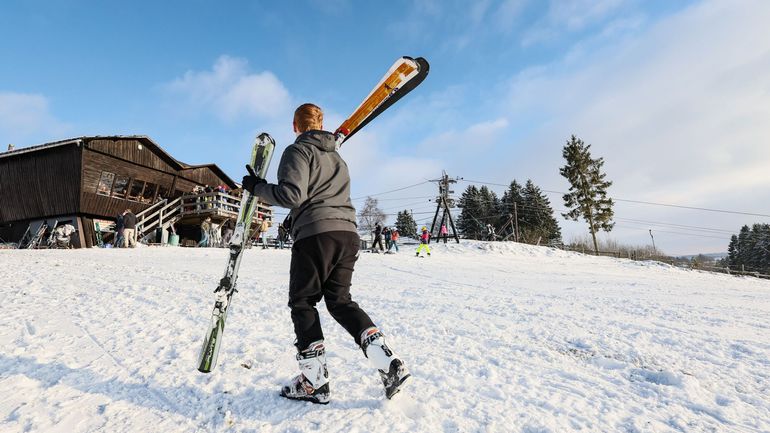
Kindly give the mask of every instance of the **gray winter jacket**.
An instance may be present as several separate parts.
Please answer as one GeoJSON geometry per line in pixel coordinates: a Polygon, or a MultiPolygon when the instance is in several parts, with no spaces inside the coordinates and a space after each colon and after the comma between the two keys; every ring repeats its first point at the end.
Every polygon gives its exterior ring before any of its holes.
{"type": "Polygon", "coordinates": [[[294,144],[287,147],[282,156],[278,170],[278,184],[263,183],[254,186],[254,193],[263,202],[291,209],[290,215],[292,219],[291,233],[295,241],[324,232],[337,231],[345,231],[356,232],[356,213],[350,199],[350,177],[346,163],[336,151],[334,134],[326,131],[312,130],[299,135],[294,144]]]}

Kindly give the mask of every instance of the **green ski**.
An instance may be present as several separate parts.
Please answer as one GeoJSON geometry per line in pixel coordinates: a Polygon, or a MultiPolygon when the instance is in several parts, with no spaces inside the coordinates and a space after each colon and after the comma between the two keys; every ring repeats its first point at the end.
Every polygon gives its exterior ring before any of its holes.
{"type": "MultiPolygon", "coordinates": [[[[215,302],[210,322],[198,360],[198,371],[208,374],[215,367],[224,329],[225,322],[232,296],[236,291],[237,276],[245,244],[249,237],[253,215],[259,200],[248,191],[244,190],[242,194],[240,209],[234,232],[230,241],[228,262],[224,275],[215,291],[215,302]]],[[[265,178],[275,147],[275,142],[269,134],[263,133],[256,137],[250,161],[250,165],[254,170],[258,177],[265,178]]]]}

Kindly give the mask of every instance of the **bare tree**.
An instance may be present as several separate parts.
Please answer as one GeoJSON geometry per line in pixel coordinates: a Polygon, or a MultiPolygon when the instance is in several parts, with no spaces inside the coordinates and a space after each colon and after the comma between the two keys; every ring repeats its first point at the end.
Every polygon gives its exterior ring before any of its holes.
{"type": "Polygon", "coordinates": [[[387,215],[378,207],[378,200],[371,197],[367,197],[363,206],[358,216],[359,218],[359,227],[367,232],[372,233],[377,223],[383,223],[385,220],[387,215]]]}

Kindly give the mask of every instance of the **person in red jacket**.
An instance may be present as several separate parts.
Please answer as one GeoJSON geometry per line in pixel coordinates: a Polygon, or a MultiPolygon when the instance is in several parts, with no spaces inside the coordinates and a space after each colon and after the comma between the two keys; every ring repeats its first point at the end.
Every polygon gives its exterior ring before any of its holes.
{"type": "Polygon", "coordinates": [[[390,253],[392,248],[395,247],[396,253],[397,251],[398,253],[399,249],[397,242],[399,238],[399,234],[398,230],[394,227],[391,231],[390,238],[390,245],[388,249],[387,253],[390,253]]]}

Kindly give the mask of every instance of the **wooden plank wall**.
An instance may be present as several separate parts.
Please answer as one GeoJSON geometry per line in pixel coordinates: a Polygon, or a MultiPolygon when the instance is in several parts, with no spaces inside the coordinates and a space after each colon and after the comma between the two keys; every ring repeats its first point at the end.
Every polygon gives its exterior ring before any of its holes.
{"type": "Polygon", "coordinates": [[[75,144],[71,144],[42,150],[29,154],[0,158],[0,223],[66,214],[75,214],[79,208],[80,160],[81,148],[75,144]]]}
{"type": "Polygon", "coordinates": [[[86,147],[114,157],[150,168],[166,172],[175,172],[177,168],[171,165],[154,152],[150,145],[144,144],[138,140],[134,139],[119,139],[115,140],[101,139],[94,139],[87,143],[86,147]]]}
{"type": "Polygon", "coordinates": [[[179,175],[203,185],[209,185],[213,187],[220,185],[227,185],[227,183],[221,178],[209,167],[201,167],[197,168],[189,168],[181,171],[179,175]]]}
{"type": "Polygon", "coordinates": [[[80,207],[82,213],[107,218],[112,218],[127,208],[131,208],[134,213],[144,210],[151,205],[126,199],[105,196],[96,194],[97,188],[102,171],[108,172],[156,184],[170,190],[175,176],[171,173],[167,173],[127,162],[111,156],[98,153],[86,148],[83,153],[83,164],[82,189],[80,207]]]}

